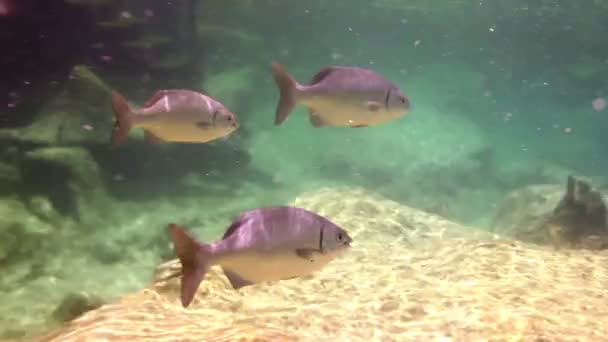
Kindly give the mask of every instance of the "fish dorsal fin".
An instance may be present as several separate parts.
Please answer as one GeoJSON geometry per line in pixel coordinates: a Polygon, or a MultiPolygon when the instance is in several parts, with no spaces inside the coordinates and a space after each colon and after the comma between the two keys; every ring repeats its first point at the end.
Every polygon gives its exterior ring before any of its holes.
{"type": "Polygon", "coordinates": [[[238,230],[243,224],[246,220],[243,216],[238,216],[240,217],[236,218],[225,232],[222,238],[222,240],[224,240],[228,238],[237,232],[238,230]]]}
{"type": "Polygon", "coordinates": [[[149,107],[153,105],[158,101],[165,96],[178,93],[190,92],[194,92],[190,90],[180,89],[168,89],[166,90],[160,90],[158,91],[145,101],[144,106],[142,107],[146,108],[149,107]]]}
{"type": "Polygon", "coordinates": [[[320,82],[332,73],[340,69],[338,68],[340,67],[332,66],[327,66],[318,71],[313,77],[310,82],[310,86],[316,84],[320,82]]]}
{"type": "Polygon", "coordinates": [[[149,107],[153,105],[163,97],[167,94],[168,91],[166,90],[159,90],[161,91],[157,91],[156,93],[146,100],[143,106],[145,108],[149,107]]]}

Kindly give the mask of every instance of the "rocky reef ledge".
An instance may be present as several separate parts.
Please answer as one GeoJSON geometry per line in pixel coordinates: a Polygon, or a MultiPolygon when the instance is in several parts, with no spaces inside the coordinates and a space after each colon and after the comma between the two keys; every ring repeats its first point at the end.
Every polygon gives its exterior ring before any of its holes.
{"type": "Polygon", "coordinates": [[[586,249],[556,249],[549,246],[518,241],[466,227],[357,189],[322,189],[316,192],[303,194],[292,204],[315,210],[331,218],[351,232],[355,240],[352,251],[312,277],[254,286],[237,291],[230,289],[222,271],[214,267],[202,285],[193,304],[187,309],[181,309],[178,298],[179,283],[171,275],[180,269],[174,260],[159,266],[154,280],[147,288],[85,313],[51,334],[36,339],[40,341],[313,341],[320,339],[342,341],[472,341],[485,340],[508,341],[550,341],[567,340],[608,341],[608,315],[608,253],[586,249]]]}

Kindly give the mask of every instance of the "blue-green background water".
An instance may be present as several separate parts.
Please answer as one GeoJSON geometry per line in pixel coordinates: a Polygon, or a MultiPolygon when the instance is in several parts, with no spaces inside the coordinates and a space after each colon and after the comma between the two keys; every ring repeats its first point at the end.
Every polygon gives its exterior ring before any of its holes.
{"type": "Polygon", "coordinates": [[[569,173],[595,177],[601,186],[608,167],[605,156],[608,110],[593,110],[592,101],[607,97],[608,50],[605,45],[607,5],[599,1],[245,1],[160,1],[152,5],[145,1],[115,1],[106,6],[93,6],[84,1],[50,1],[45,5],[5,1],[6,10],[0,20],[6,48],[1,56],[6,107],[1,107],[0,192],[0,336],[16,337],[33,333],[53,321],[51,313],[68,292],[85,291],[109,299],[145,285],[156,263],[173,257],[165,229],[168,222],[179,222],[192,228],[203,239],[216,239],[237,212],[259,206],[285,204],[302,192],[333,185],[361,186],[410,206],[433,212],[464,224],[486,228],[506,193],[529,184],[562,184],[569,173]],[[332,64],[364,66],[381,73],[403,88],[413,105],[411,114],[382,126],[360,129],[312,128],[301,105],[280,128],[273,125],[278,93],[269,69],[272,60],[283,63],[298,80],[305,83],[320,68],[332,64]],[[227,139],[203,145],[178,144],[146,145],[135,131],[126,145],[111,151],[108,145],[113,116],[103,88],[84,88],[85,96],[71,86],[76,65],[84,66],[109,87],[118,89],[134,103],[141,104],[157,89],[178,87],[203,90],[227,105],[239,116],[242,127],[227,139]],[[155,49],[134,49],[124,42],[141,42],[147,34],[166,39],[155,49]],[[136,17],[149,20],[119,29],[99,23],[136,17]]]}

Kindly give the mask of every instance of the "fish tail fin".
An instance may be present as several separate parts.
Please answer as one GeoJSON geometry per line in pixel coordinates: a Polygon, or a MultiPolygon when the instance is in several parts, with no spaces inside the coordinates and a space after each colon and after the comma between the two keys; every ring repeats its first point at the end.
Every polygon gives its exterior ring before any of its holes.
{"type": "Polygon", "coordinates": [[[211,265],[210,263],[212,252],[209,245],[198,241],[192,236],[188,232],[185,228],[176,224],[169,224],[169,228],[174,244],[174,248],[182,266],[181,291],[181,302],[183,307],[188,307],[192,301],[200,284],[211,265]]]}
{"type": "Polygon", "coordinates": [[[130,130],[131,130],[132,124],[131,120],[133,113],[127,101],[121,94],[116,91],[112,91],[112,106],[116,119],[111,139],[112,146],[117,146],[121,144],[126,140],[130,130]]]}
{"type": "Polygon", "coordinates": [[[289,114],[293,109],[297,102],[296,96],[298,85],[297,81],[290,75],[284,66],[276,62],[272,62],[272,71],[275,82],[280,92],[280,98],[276,109],[275,118],[275,125],[279,125],[286,120],[289,114]]]}

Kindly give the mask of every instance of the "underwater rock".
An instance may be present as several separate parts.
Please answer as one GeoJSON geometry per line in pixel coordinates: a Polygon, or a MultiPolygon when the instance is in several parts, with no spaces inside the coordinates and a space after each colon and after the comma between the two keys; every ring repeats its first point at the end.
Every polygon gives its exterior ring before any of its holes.
{"type": "Polygon", "coordinates": [[[47,104],[33,123],[29,126],[16,128],[0,129],[0,141],[5,140],[26,143],[55,145],[56,144],[72,144],[83,143],[108,144],[113,124],[113,115],[111,110],[110,101],[111,88],[88,68],[82,65],[77,65],[71,70],[69,80],[59,95],[47,104]]]}
{"type": "MultiPolygon", "coordinates": [[[[4,302],[8,294],[23,290],[23,286],[29,281],[40,277],[45,271],[44,259],[47,255],[41,252],[46,250],[56,242],[56,237],[60,228],[57,221],[48,220],[35,214],[21,201],[17,198],[0,198],[0,293],[4,294],[2,301],[7,308],[9,304],[4,302]]],[[[2,330],[7,327],[0,323],[0,337],[5,336],[8,332],[2,330]]],[[[52,216],[59,216],[51,214],[53,208],[47,208],[47,215],[52,216]]],[[[15,328],[20,327],[21,323],[12,326],[15,328]]],[[[0,313],[0,316],[5,316],[5,313],[0,313]]]]}
{"type": "Polygon", "coordinates": [[[0,146],[0,196],[6,195],[10,196],[18,192],[23,185],[23,178],[19,166],[21,155],[18,147],[9,145],[0,146]]]}
{"type": "Polygon", "coordinates": [[[90,154],[86,149],[79,147],[43,147],[26,152],[25,157],[30,160],[48,162],[58,166],[65,167],[69,169],[76,185],[75,186],[85,190],[92,189],[102,185],[97,164],[90,154]]]}
{"type": "Polygon", "coordinates": [[[602,249],[608,248],[607,208],[602,194],[591,186],[590,182],[570,175],[567,180],[566,192],[553,211],[547,223],[554,239],[558,239],[555,243],[565,242],[570,244],[577,245],[583,244],[587,247],[595,246],[595,248],[602,249]]]}
{"type": "Polygon", "coordinates": [[[17,167],[0,161],[0,184],[7,183],[19,183],[21,180],[21,176],[19,171],[17,167]]]}
{"type": "Polygon", "coordinates": [[[104,300],[98,296],[83,292],[75,292],[73,293],[68,293],[52,314],[53,318],[61,322],[68,322],[80,316],[86,312],[99,308],[104,304],[104,300]]]}
{"type": "Polygon", "coordinates": [[[39,195],[35,195],[30,197],[27,203],[27,207],[30,212],[35,215],[40,219],[54,226],[58,226],[63,222],[63,218],[56,209],[53,205],[49,198],[39,195]]]}
{"type": "MultiPolygon", "coordinates": [[[[48,237],[57,229],[53,226],[53,222],[46,221],[35,215],[17,198],[0,198],[0,265],[8,265],[21,258],[30,256],[48,242],[48,237]]],[[[3,274],[0,283],[0,289],[5,281],[8,281],[8,275],[3,274]]]]}
{"type": "Polygon", "coordinates": [[[355,235],[352,250],[308,279],[291,279],[272,284],[260,284],[234,292],[220,268],[213,266],[201,285],[194,303],[186,311],[180,306],[179,262],[174,260],[159,266],[154,280],[150,286],[83,315],[37,341],[62,342],[102,339],[117,341],[162,341],[167,340],[220,341],[312,341],[320,339],[357,342],[374,340],[399,341],[428,341],[452,339],[456,341],[499,340],[519,340],[524,336],[535,338],[542,335],[548,340],[579,339],[600,341],[608,339],[607,323],[597,318],[608,316],[608,293],[603,289],[608,277],[608,255],[583,250],[575,253],[560,253],[515,241],[462,235],[476,230],[444,221],[435,216],[408,208],[361,190],[327,189],[300,195],[292,204],[317,208],[355,235]],[[409,245],[415,235],[429,243],[409,245]],[[522,315],[523,311],[543,314],[522,315]],[[572,288],[582,289],[572,296],[572,288]]]}
{"type": "Polygon", "coordinates": [[[531,185],[516,189],[508,193],[506,197],[499,206],[490,226],[492,231],[524,241],[541,244],[546,244],[550,239],[549,232],[543,229],[544,224],[555,206],[559,202],[563,192],[563,187],[556,185],[545,184],[547,185],[531,185]]]}
{"type": "Polygon", "coordinates": [[[592,188],[589,182],[573,176],[568,176],[565,194],[563,186],[551,185],[535,185],[516,190],[510,193],[499,208],[492,223],[492,231],[524,241],[540,244],[554,245],[556,247],[566,246],[574,248],[601,249],[608,248],[608,229],[606,225],[606,207],[602,194],[598,191],[592,188]]]}
{"type": "Polygon", "coordinates": [[[103,218],[105,214],[104,207],[109,204],[109,199],[104,186],[97,163],[88,150],[81,147],[44,147],[28,151],[25,155],[25,165],[31,172],[55,170],[60,169],[64,170],[66,175],[64,179],[68,193],[61,196],[68,204],[68,209],[72,215],[81,222],[91,223],[103,218]]]}

